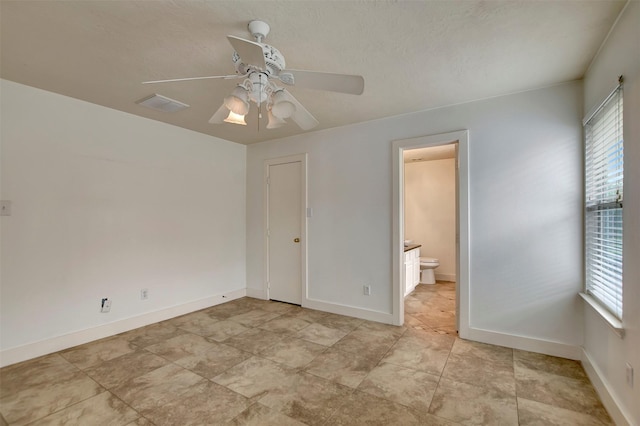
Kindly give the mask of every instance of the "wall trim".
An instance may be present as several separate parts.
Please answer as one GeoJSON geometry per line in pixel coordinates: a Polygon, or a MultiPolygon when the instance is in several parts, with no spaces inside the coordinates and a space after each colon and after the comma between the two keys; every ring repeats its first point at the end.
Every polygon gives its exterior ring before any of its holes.
{"type": "Polygon", "coordinates": [[[268,300],[267,296],[265,293],[264,289],[260,289],[248,288],[246,290],[246,296],[248,297],[265,300],[268,300]]]}
{"type": "Polygon", "coordinates": [[[582,348],[579,346],[534,338],[497,332],[471,327],[469,327],[467,336],[463,337],[466,339],[505,347],[533,352],[575,360],[581,360],[582,356],[582,348]]]}
{"type": "Polygon", "coordinates": [[[356,307],[328,302],[320,300],[307,298],[303,300],[302,307],[342,315],[349,316],[372,321],[388,324],[393,324],[393,314],[356,307]]]}
{"type": "Polygon", "coordinates": [[[16,347],[0,351],[0,367],[6,366],[31,359],[121,333],[203,309],[246,296],[247,291],[243,288],[170,307],[142,314],[94,327],[69,333],[16,347]]]}
{"type": "Polygon", "coordinates": [[[456,282],[456,275],[454,274],[447,274],[435,273],[435,279],[439,281],[456,282]]]}
{"type": "Polygon", "coordinates": [[[583,347],[581,361],[584,368],[602,402],[615,424],[619,426],[629,426],[633,424],[630,419],[632,418],[626,411],[621,403],[612,386],[609,384],[604,375],[590,356],[587,351],[583,347]]]}

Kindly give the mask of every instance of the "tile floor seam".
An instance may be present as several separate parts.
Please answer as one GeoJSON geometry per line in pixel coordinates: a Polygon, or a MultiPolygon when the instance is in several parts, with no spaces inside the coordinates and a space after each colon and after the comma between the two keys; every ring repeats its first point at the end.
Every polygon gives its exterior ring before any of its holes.
{"type": "MultiPolygon", "coordinates": [[[[72,407],[85,401],[100,395],[106,392],[109,393],[111,392],[96,382],[102,389],[103,391],[96,394],[70,404],[47,414],[42,417],[35,419],[26,424],[26,426],[34,425],[38,424],[36,422],[42,421],[44,419],[72,407]]],[[[12,423],[7,423],[10,425],[12,423]]]]}

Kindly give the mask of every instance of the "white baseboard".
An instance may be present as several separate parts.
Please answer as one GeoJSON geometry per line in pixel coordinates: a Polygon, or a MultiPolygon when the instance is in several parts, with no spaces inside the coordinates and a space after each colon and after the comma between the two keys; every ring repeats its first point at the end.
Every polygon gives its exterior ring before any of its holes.
{"type": "Polygon", "coordinates": [[[74,332],[0,351],[0,367],[6,366],[93,341],[182,315],[213,306],[246,296],[246,288],[216,295],[178,305],[120,320],[110,323],[74,332]]]}
{"type": "Polygon", "coordinates": [[[587,352],[583,348],[581,361],[586,372],[607,411],[614,422],[618,426],[632,426],[631,417],[622,407],[616,394],[608,383],[605,377],[597,366],[587,352]]]}
{"type": "Polygon", "coordinates": [[[501,333],[480,329],[469,327],[466,334],[463,338],[474,341],[512,348],[575,360],[581,360],[583,351],[581,347],[562,343],[521,336],[501,333]]]}
{"type": "Polygon", "coordinates": [[[435,277],[437,281],[443,281],[452,282],[456,282],[456,275],[454,274],[447,274],[435,273],[435,277]]]}
{"type": "Polygon", "coordinates": [[[246,291],[246,296],[259,299],[266,300],[267,298],[266,293],[265,291],[261,289],[247,288],[246,291]]]}
{"type": "Polygon", "coordinates": [[[393,315],[389,313],[380,312],[352,306],[344,305],[313,299],[306,299],[302,301],[302,307],[343,315],[354,317],[387,324],[393,324],[393,315]]]}

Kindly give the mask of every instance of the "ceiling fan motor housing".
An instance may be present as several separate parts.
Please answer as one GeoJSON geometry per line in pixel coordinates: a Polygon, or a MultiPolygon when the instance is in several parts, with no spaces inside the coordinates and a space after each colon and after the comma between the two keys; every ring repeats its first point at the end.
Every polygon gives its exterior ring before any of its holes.
{"type": "Polygon", "coordinates": [[[249,73],[252,71],[260,70],[269,76],[274,75],[278,75],[279,72],[286,68],[285,59],[278,49],[272,46],[261,43],[263,50],[266,67],[267,68],[263,70],[252,64],[248,64],[244,63],[238,53],[235,50],[232,57],[232,60],[238,74],[244,75],[249,73]]]}

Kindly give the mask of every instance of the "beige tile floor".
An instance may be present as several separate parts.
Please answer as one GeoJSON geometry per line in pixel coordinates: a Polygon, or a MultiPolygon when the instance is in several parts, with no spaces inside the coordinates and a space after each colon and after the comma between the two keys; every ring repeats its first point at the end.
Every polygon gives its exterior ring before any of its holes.
{"type": "Polygon", "coordinates": [[[406,326],[397,327],[301,308],[281,303],[245,298],[1,369],[0,374],[0,425],[288,425],[445,425],[468,424],[497,425],[591,425],[612,424],[579,362],[461,340],[455,335],[454,284],[420,285],[406,300],[406,326]]]}

